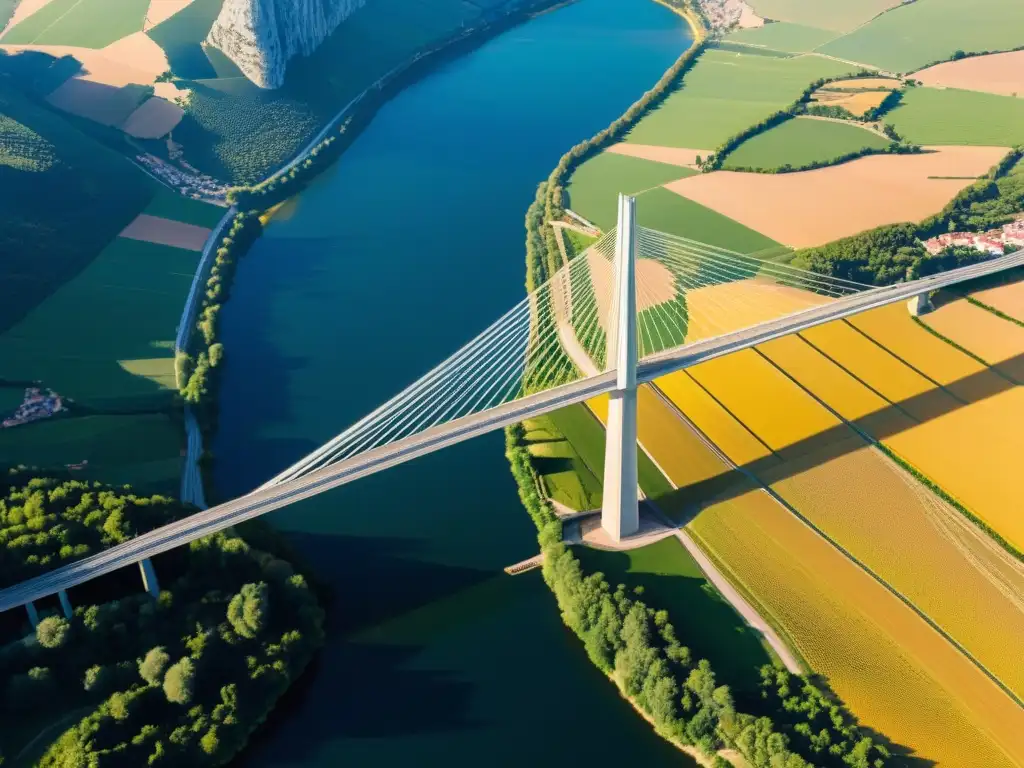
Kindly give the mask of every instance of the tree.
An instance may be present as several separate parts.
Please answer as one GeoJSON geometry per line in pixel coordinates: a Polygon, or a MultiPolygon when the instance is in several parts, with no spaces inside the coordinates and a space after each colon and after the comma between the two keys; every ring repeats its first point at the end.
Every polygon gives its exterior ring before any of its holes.
{"type": "Polygon", "coordinates": [[[184,657],[168,669],[164,677],[163,686],[166,697],[169,702],[185,705],[190,703],[194,693],[195,671],[192,659],[184,657]]]}
{"type": "Polygon", "coordinates": [[[163,647],[155,647],[150,650],[138,666],[140,675],[145,681],[151,685],[158,685],[163,681],[165,672],[170,662],[170,656],[163,647]]]}
{"type": "Polygon", "coordinates": [[[67,641],[71,630],[70,624],[64,617],[51,616],[40,621],[36,629],[36,638],[42,647],[48,649],[57,649],[63,647],[67,641]]]}
{"type": "Polygon", "coordinates": [[[109,667],[98,665],[93,665],[86,670],[83,677],[83,687],[87,692],[102,695],[112,686],[114,676],[109,667]]]}
{"type": "Polygon", "coordinates": [[[250,639],[255,638],[266,626],[269,608],[268,587],[264,581],[257,584],[251,583],[243,585],[239,592],[231,600],[227,609],[227,618],[232,627],[238,635],[250,639]]]}

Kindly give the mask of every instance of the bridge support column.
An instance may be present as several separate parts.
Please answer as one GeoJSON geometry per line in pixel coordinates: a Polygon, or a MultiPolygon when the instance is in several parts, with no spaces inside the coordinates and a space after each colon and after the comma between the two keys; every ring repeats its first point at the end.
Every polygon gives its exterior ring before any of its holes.
{"type": "Polygon", "coordinates": [[[907,304],[910,314],[914,317],[918,317],[931,312],[934,308],[931,302],[929,293],[925,292],[911,298],[907,304]]]}
{"type": "Polygon", "coordinates": [[[615,261],[615,302],[608,335],[607,361],[617,370],[616,388],[610,395],[607,421],[602,516],[602,528],[616,542],[639,531],[637,452],[637,357],[635,258],[636,253],[635,199],[620,194],[615,261]]]}
{"type": "Polygon", "coordinates": [[[37,610],[35,607],[33,602],[27,602],[25,606],[31,626],[35,630],[39,622],[39,618],[37,610]]]}
{"type": "Polygon", "coordinates": [[[70,619],[73,617],[73,609],[67,594],[66,590],[58,590],[58,596],[65,618],[70,619]]]}
{"type": "Polygon", "coordinates": [[[144,589],[153,597],[159,597],[160,591],[157,576],[150,558],[145,558],[138,563],[141,571],[144,589]]]}

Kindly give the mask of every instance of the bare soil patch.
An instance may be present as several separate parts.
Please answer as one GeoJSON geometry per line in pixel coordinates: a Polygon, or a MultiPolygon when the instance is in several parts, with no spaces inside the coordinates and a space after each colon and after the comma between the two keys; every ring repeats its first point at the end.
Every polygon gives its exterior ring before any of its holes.
{"type": "Polygon", "coordinates": [[[692,168],[696,166],[696,159],[698,155],[705,157],[712,154],[712,150],[667,147],[620,142],[604,150],[613,153],[666,164],[692,168]]]}
{"type": "Polygon", "coordinates": [[[152,97],[130,114],[120,127],[127,133],[135,138],[146,139],[158,139],[170,133],[180,122],[184,116],[184,109],[159,97],[152,97]]]}
{"type": "Polygon", "coordinates": [[[72,78],[57,88],[47,99],[50,104],[62,110],[94,121],[107,126],[119,126],[138,108],[138,94],[130,91],[80,78],[72,78]]]}
{"type": "Polygon", "coordinates": [[[148,60],[144,57],[134,62],[128,50],[116,48],[124,40],[105,49],[97,50],[71,46],[47,45],[0,45],[0,50],[13,54],[22,51],[36,51],[46,53],[55,57],[72,56],[81,63],[82,68],[75,78],[117,87],[131,84],[152,85],[157,76],[169,67],[155,68],[150,64],[156,63],[150,52],[148,60]],[[113,50],[114,58],[106,52],[113,50]]]}
{"type": "Polygon", "coordinates": [[[189,5],[194,0],[151,0],[147,13],[143,28],[144,32],[161,23],[189,5]]]}
{"type": "Polygon", "coordinates": [[[787,174],[759,174],[723,171],[693,176],[665,184],[667,189],[701,204],[791,247],[815,246],[886,224],[921,220],[941,209],[955,194],[991,168],[1008,150],[1001,147],[928,147],[921,155],[882,155],[865,157],[833,167],[787,174]]]}
{"type": "Polygon", "coordinates": [[[6,26],[0,32],[0,37],[16,25],[49,4],[53,0],[22,0],[16,7],[6,26]]]}
{"type": "Polygon", "coordinates": [[[207,228],[141,213],[137,218],[133,221],[120,233],[121,237],[175,247],[193,251],[202,251],[211,230],[207,228]]]}
{"type": "Polygon", "coordinates": [[[148,73],[152,73],[147,83],[152,84],[156,77],[170,69],[169,63],[166,55],[162,48],[143,32],[137,32],[123,38],[101,50],[102,55],[111,61],[148,73]]]}
{"type": "Polygon", "coordinates": [[[921,81],[926,85],[980,91],[1004,95],[1024,96],[1024,50],[966,58],[958,61],[942,63],[918,72],[912,77],[921,81]]]}

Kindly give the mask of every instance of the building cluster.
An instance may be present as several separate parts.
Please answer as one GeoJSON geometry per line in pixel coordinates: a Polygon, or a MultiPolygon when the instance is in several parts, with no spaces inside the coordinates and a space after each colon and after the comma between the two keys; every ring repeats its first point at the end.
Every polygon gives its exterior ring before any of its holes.
{"type": "Polygon", "coordinates": [[[23,402],[16,410],[13,415],[0,422],[0,427],[9,428],[48,418],[65,409],[62,397],[51,390],[44,392],[39,388],[33,388],[26,389],[23,402]]]}
{"type": "Polygon", "coordinates": [[[1008,251],[1024,248],[1024,219],[1019,219],[1009,224],[1005,225],[1000,229],[995,229],[980,233],[965,233],[959,232],[943,234],[925,241],[923,245],[930,255],[937,255],[951,247],[966,247],[973,248],[981,252],[997,256],[1003,255],[1008,251]]]}
{"type": "Polygon", "coordinates": [[[149,172],[180,192],[183,196],[217,205],[225,205],[226,193],[230,187],[222,182],[193,168],[183,170],[151,154],[137,155],[137,161],[149,172]]]}

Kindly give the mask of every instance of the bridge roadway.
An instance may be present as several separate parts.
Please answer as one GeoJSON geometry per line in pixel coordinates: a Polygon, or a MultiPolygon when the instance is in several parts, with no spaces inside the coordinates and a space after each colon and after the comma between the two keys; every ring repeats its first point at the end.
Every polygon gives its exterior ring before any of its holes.
{"type": "MultiPolygon", "coordinates": [[[[324,467],[296,480],[262,488],[160,528],[109,549],[0,591],[0,611],[12,609],[71,587],[312,496],[522,420],[565,407],[614,390],[617,373],[610,371],[467,416],[324,467]]],[[[673,372],[784,336],[948,286],[1024,265],[1024,251],[910,282],[868,290],[762,324],[693,343],[643,359],[637,369],[637,382],[644,383],[673,372]]]]}

